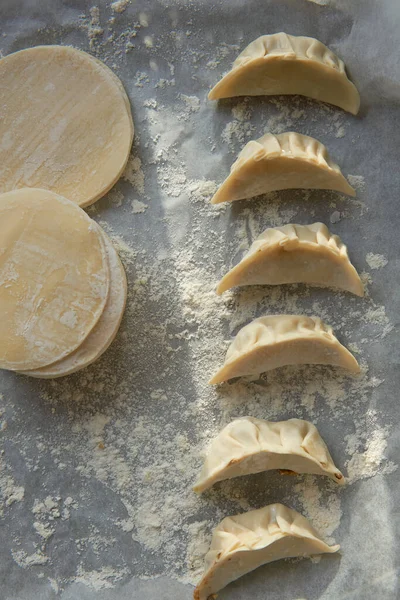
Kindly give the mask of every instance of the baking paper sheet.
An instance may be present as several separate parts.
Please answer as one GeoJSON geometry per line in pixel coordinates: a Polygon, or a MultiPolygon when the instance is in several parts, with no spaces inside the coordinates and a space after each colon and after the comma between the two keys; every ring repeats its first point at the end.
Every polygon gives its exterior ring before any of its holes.
{"type": "Polygon", "coordinates": [[[341,552],[317,560],[283,561],[260,568],[220,592],[221,600],[369,599],[392,600],[399,597],[399,470],[399,340],[400,295],[398,289],[400,247],[398,205],[398,172],[400,73],[398,54],[400,7],[396,0],[344,0],[182,1],[156,0],[92,4],[79,0],[1,0],[0,11],[3,55],[39,44],[71,44],[101,58],[121,78],[131,100],[136,131],[133,153],[124,178],[89,211],[113,238],[128,273],[130,302],[117,340],[97,364],[76,375],[53,381],[39,381],[3,371],[0,376],[1,446],[0,490],[2,502],[0,597],[9,600],[190,599],[214,526],[225,516],[280,501],[304,513],[327,538],[341,544],[341,552]],[[215,104],[207,101],[206,94],[247,44],[261,34],[279,32],[316,37],[340,55],[362,95],[361,112],[356,118],[332,107],[296,97],[232,99],[215,104]],[[200,453],[218,431],[234,417],[247,414],[264,419],[305,418],[316,423],[337,464],[350,478],[349,486],[339,489],[323,477],[287,477],[266,473],[223,483],[199,499],[190,489],[201,466],[200,453]],[[322,220],[348,244],[350,256],[366,283],[366,298],[301,286],[254,288],[217,297],[214,291],[217,281],[242,255],[255,236],[268,226],[290,222],[307,223],[322,220]],[[236,382],[212,390],[206,382],[223,358],[229,339],[253,317],[278,312],[316,314],[332,325],[341,341],[354,350],[364,369],[359,379],[323,367],[278,370],[255,382],[236,382]],[[211,207],[208,201],[244,143],[269,131],[295,130],[321,139],[357,190],[356,200],[333,193],[290,191],[221,208],[211,207]]]}

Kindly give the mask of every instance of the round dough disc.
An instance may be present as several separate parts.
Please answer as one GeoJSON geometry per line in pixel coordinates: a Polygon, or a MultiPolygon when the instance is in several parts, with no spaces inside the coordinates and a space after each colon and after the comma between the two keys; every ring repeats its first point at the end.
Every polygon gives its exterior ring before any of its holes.
{"type": "Polygon", "coordinates": [[[23,189],[0,195],[0,369],[23,370],[40,368],[63,358],[80,346],[96,324],[104,309],[108,296],[110,276],[105,245],[96,225],[81,208],[72,202],[47,190],[33,189],[23,189]]]}
{"type": "Polygon", "coordinates": [[[134,130],[129,101],[121,82],[112,71],[102,63],[88,54],[70,47],[58,46],[39,46],[11,54],[0,60],[0,193],[27,187],[48,189],[62,195],[83,207],[91,204],[104,195],[118,180],[127,162],[132,143],[134,130]]]}
{"type": "Polygon", "coordinates": [[[79,348],[62,360],[41,369],[21,372],[32,377],[49,379],[68,375],[88,366],[105,352],[116,336],[124,313],[127,294],[127,284],[125,272],[119,257],[110,240],[103,230],[98,226],[105,243],[110,271],[110,290],[104,311],[95,327],[79,348]]]}

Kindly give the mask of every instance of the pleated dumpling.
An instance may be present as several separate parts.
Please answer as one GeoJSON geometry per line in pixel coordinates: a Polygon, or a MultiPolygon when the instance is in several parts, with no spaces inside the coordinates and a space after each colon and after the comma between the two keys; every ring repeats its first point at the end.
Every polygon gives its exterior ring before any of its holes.
{"type": "Polygon", "coordinates": [[[249,417],[237,418],[227,425],[216,437],[211,444],[204,463],[199,479],[193,488],[196,492],[200,493],[208,489],[216,482],[240,476],[276,469],[287,471],[328,476],[337,483],[344,484],[345,480],[341,472],[336,468],[326,445],[315,426],[310,422],[299,419],[290,419],[286,421],[274,422],[249,417]]]}
{"type": "Polygon", "coordinates": [[[237,286],[256,285],[274,285],[294,283],[303,283],[336,288],[351,292],[359,296],[363,296],[364,290],[360,277],[348,257],[347,248],[337,235],[332,235],[326,226],[320,222],[309,225],[288,224],[284,226],[266,229],[253,243],[243,259],[230,271],[223,278],[216,289],[218,294],[237,286]]]}
{"type": "Polygon", "coordinates": [[[210,201],[215,204],[249,198],[274,191],[286,189],[323,189],[334,190],[355,197],[355,191],[344,177],[338,165],[332,161],[325,146],[317,140],[309,136],[294,132],[286,132],[278,135],[268,133],[257,140],[252,140],[246,144],[231,167],[230,173],[210,201]]]}
{"type": "Polygon", "coordinates": [[[336,553],[340,548],[339,544],[330,546],[324,542],[320,535],[312,526],[306,518],[296,511],[281,504],[272,504],[263,508],[234,516],[225,518],[214,530],[210,548],[205,558],[205,571],[203,576],[194,591],[194,600],[207,600],[231,582],[262,565],[285,558],[304,557],[325,553],[336,553]]]}
{"type": "Polygon", "coordinates": [[[226,356],[224,364],[208,383],[213,384],[220,383],[236,377],[248,375],[257,375],[273,369],[287,365],[304,364],[317,364],[330,365],[342,367],[354,373],[358,373],[360,369],[356,359],[337,339],[334,335],[331,327],[323,322],[320,318],[301,315],[272,315],[256,319],[241,329],[229,347],[226,356]]]}
{"type": "Polygon", "coordinates": [[[298,94],[335,105],[353,114],[357,114],[360,104],[360,96],[354,84],[348,79],[343,61],[321,42],[313,38],[301,36],[293,36],[282,32],[274,34],[262,36],[250,43],[234,62],[232,68],[215,86],[210,92],[208,97],[212,100],[223,98],[240,96],[277,95],[289,95],[298,94]]]}

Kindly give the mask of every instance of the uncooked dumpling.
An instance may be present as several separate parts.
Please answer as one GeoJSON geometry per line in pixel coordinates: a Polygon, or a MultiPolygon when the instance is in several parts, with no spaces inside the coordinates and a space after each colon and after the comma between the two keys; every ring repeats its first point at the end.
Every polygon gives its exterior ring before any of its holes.
{"type": "Polygon", "coordinates": [[[21,372],[26,375],[39,378],[54,378],[68,375],[88,366],[100,357],[107,349],[114,339],[118,331],[125,308],[127,292],[127,283],[124,269],[116,251],[113,246],[111,241],[102,229],[96,225],[103,238],[106,248],[110,274],[110,289],[106,305],[100,318],[93,330],[80,346],[74,352],[63,359],[55,363],[37,370],[21,372]]]}
{"type": "Polygon", "coordinates": [[[225,291],[236,286],[257,285],[275,285],[293,283],[304,283],[341,289],[349,291],[359,296],[363,296],[364,292],[363,285],[356,270],[349,260],[347,248],[337,235],[332,235],[323,223],[315,223],[310,225],[291,224],[280,227],[266,229],[253,243],[243,259],[230,271],[223,278],[217,287],[217,293],[221,294],[225,291]]]}
{"type": "Polygon", "coordinates": [[[208,451],[200,477],[193,489],[199,493],[208,489],[216,482],[240,476],[269,470],[278,469],[301,473],[326,475],[339,484],[344,484],[345,480],[342,474],[335,466],[326,445],[315,426],[310,422],[298,419],[291,419],[286,421],[274,422],[248,417],[243,417],[235,420],[226,426],[212,442],[208,451]]]}
{"type": "Polygon", "coordinates": [[[325,146],[314,138],[294,132],[287,132],[279,135],[268,133],[257,140],[248,142],[239,154],[237,159],[233,164],[229,175],[222,184],[211,200],[213,204],[249,198],[277,190],[290,189],[329,189],[355,196],[355,192],[342,174],[339,166],[332,161],[325,146]]]}
{"type": "Polygon", "coordinates": [[[288,95],[298,94],[338,106],[353,114],[357,114],[360,104],[359,94],[355,86],[347,77],[344,63],[322,43],[312,37],[294,36],[283,33],[272,34],[261,36],[247,46],[234,62],[232,68],[216,85],[209,94],[209,99],[213,100],[235,96],[288,95]]]}
{"type": "Polygon", "coordinates": [[[67,46],[40,46],[16,52],[0,60],[0,192],[5,192],[18,188],[30,187],[45,188],[60,194],[82,206],[87,206],[103,196],[118,180],[127,162],[133,139],[133,125],[129,101],[120,81],[108,67],[88,54],[67,46]]]}
{"type": "Polygon", "coordinates": [[[32,189],[23,189],[0,195],[0,368],[15,370],[37,369],[60,360],[78,348],[91,332],[102,315],[108,296],[110,276],[105,245],[98,228],[85,212],[74,203],[48,190],[32,189]]]}
{"type": "Polygon", "coordinates": [[[226,518],[215,528],[210,548],[205,558],[205,573],[195,589],[194,594],[194,600],[207,600],[231,582],[265,564],[285,558],[304,557],[325,553],[336,553],[340,548],[339,544],[330,546],[324,542],[319,534],[312,526],[309,521],[296,511],[281,504],[272,504],[263,508],[226,518]]]}
{"type": "Polygon", "coordinates": [[[229,347],[226,356],[224,365],[210,380],[210,384],[217,384],[239,376],[250,375],[257,375],[273,369],[287,365],[302,364],[318,364],[338,366],[355,373],[359,372],[359,366],[355,358],[337,339],[334,335],[331,327],[327,325],[318,317],[309,317],[302,315],[273,315],[256,319],[241,329],[229,347]]]}

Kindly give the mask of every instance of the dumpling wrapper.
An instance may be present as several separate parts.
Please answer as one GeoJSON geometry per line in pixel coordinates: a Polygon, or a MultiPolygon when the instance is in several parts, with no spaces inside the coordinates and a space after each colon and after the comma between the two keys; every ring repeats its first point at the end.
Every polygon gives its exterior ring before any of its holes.
{"type": "Polygon", "coordinates": [[[356,195],[355,191],[342,174],[338,165],[332,161],[325,146],[320,142],[312,137],[294,132],[287,132],[277,135],[268,133],[257,140],[252,140],[246,144],[231,167],[230,174],[221,185],[211,200],[212,204],[234,201],[249,198],[274,191],[286,189],[324,189],[337,191],[352,196],[356,195]]]}
{"type": "Polygon", "coordinates": [[[353,114],[357,114],[360,106],[360,97],[355,85],[347,78],[344,62],[322,43],[314,38],[290,35],[281,32],[275,34],[262,36],[250,43],[234,62],[231,70],[217,83],[208,96],[210,100],[240,96],[277,95],[289,95],[298,94],[335,105],[353,114]]]}
{"type": "Polygon", "coordinates": [[[332,328],[317,317],[309,317],[302,315],[272,315],[256,319],[241,329],[229,347],[226,356],[224,365],[212,378],[209,383],[214,384],[220,383],[236,377],[248,375],[258,375],[267,371],[287,365],[313,364],[330,365],[342,367],[354,373],[358,373],[360,369],[356,359],[334,336],[332,328]]]}
{"type": "Polygon", "coordinates": [[[217,288],[217,293],[221,294],[227,290],[237,286],[256,285],[275,285],[295,283],[303,283],[336,288],[348,291],[359,296],[364,296],[364,289],[360,277],[349,259],[346,246],[337,235],[332,235],[326,226],[320,222],[309,225],[288,224],[284,226],[266,229],[252,244],[249,250],[240,262],[224,276],[217,288]]]}
{"type": "Polygon", "coordinates": [[[295,473],[303,473],[328,476],[337,483],[344,484],[345,479],[342,473],[336,468],[326,445],[315,426],[310,422],[299,419],[291,419],[284,421],[274,422],[248,417],[243,417],[235,420],[228,424],[216,437],[212,442],[208,451],[199,479],[193,488],[195,492],[200,493],[208,489],[215,483],[223,480],[264,471],[278,469],[291,471],[295,473]]]}
{"type": "Polygon", "coordinates": [[[76,350],[61,360],[40,369],[28,371],[21,371],[21,373],[32,377],[46,379],[56,378],[68,375],[87,367],[100,357],[108,348],[113,341],[118,331],[125,309],[127,294],[127,280],[123,265],[110,239],[99,225],[93,222],[103,239],[106,249],[110,274],[110,287],[106,305],[99,320],[89,335],[76,350]]]}
{"type": "Polygon", "coordinates": [[[24,49],[0,59],[0,76],[2,83],[0,90],[0,192],[26,187],[47,189],[62,195],[83,207],[88,206],[103,196],[117,181],[125,168],[132,145],[134,130],[129,99],[119,78],[103,63],[87,53],[68,46],[50,45],[24,49]]]}
{"type": "Polygon", "coordinates": [[[325,553],[336,553],[340,548],[339,544],[330,546],[323,541],[321,537],[308,520],[296,511],[281,504],[272,504],[263,508],[234,516],[225,518],[214,530],[210,548],[205,558],[205,573],[195,589],[194,594],[194,600],[206,600],[236,579],[265,564],[285,558],[304,557],[325,553]]]}
{"type": "Polygon", "coordinates": [[[96,225],[78,205],[48,190],[25,188],[0,195],[0,314],[0,368],[21,371],[41,368],[64,358],[76,350],[93,330],[103,313],[109,294],[110,276],[105,243],[96,225]]]}

